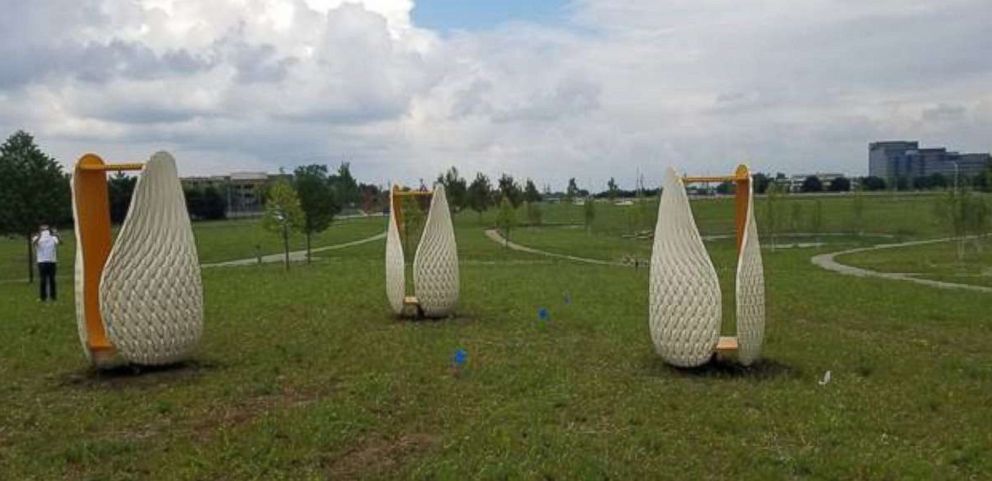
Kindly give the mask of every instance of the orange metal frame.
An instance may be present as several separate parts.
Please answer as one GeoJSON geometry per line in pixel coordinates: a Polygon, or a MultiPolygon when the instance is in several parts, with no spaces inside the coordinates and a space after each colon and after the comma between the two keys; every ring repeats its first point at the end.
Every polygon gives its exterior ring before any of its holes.
{"type": "Polygon", "coordinates": [[[735,221],[737,248],[739,254],[742,246],[747,217],[747,210],[750,199],[751,191],[751,176],[748,167],[742,164],[736,168],[734,175],[728,176],[687,176],[683,177],[683,184],[698,183],[721,182],[732,182],[736,185],[735,200],[735,221]]]}
{"type": "MultiPolygon", "coordinates": [[[[747,166],[742,164],[736,168],[734,175],[728,176],[683,176],[683,184],[718,182],[732,182],[736,185],[735,194],[735,225],[738,256],[743,246],[743,239],[747,218],[747,211],[751,193],[751,176],[747,166]]],[[[723,355],[731,353],[738,349],[738,339],[733,336],[720,336],[716,348],[717,353],[723,355]]]]}
{"type": "MultiPolygon", "coordinates": [[[[433,191],[403,191],[400,186],[394,185],[392,188],[391,215],[395,216],[397,227],[402,235],[406,235],[403,219],[402,198],[413,198],[422,197],[429,198],[433,195],[433,191]]],[[[407,295],[404,298],[404,306],[412,311],[412,317],[421,317],[422,313],[417,298],[413,296],[407,295]]]]}
{"type": "Polygon", "coordinates": [[[106,175],[106,171],[134,171],[143,169],[142,163],[107,164],[97,155],[90,153],[84,155],[77,161],[73,178],[77,225],[80,244],[77,248],[81,249],[84,272],[83,306],[86,322],[88,348],[94,357],[112,356],[114,349],[105,333],[99,304],[99,283],[107,259],[111,250],[112,240],[108,190],[106,175]]]}
{"type": "Polygon", "coordinates": [[[433,195],[433,191],[403,191],[398,185],[393,185],[392,205],[390,207],[396,218],[397,227],[401,233],[405,235],[404,229],[402,204],[401,203],[402,199],[406,197],[429,197],[433,195]]]}

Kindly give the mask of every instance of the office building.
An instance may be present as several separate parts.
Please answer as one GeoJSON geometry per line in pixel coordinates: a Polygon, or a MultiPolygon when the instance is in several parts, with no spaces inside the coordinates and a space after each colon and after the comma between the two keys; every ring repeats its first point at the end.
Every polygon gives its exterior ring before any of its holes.
{"type": "Polygon", "coordinates": [[[869,175],[889,180],[891,179],[924,177],[939,173],[950,179],[959,176],[963,178],[975,176],[984,170],[992,167],[992,156],[988,153],[959,153],[942,147],[930,148],[920,148],[919,143],[915,141],[885,141],[869,143],[869,175]]]}

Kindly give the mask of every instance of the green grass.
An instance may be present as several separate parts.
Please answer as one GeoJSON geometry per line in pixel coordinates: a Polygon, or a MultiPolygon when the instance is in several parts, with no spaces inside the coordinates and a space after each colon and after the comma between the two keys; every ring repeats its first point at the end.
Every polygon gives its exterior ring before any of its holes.
{"type": "MultiPolygon", "coordinates": [[[[933,289],[908,283],[840,276],[811,266],[810,255],[878,241],[840,236],[815,249],[783,249],[765,253],[768,299],[768,328],[763,362],[747,370],[725,363],[690,371],[668,368],[654,352],[647,330],[647,270],[575,263],[507,250],[486,239],[474,212],[457,216],[462,292],[458,317],[434,322],[400,322],[389,312],[384,295],[382,241],[323,253],[315,263],[285,272],[277,265],[204,270],[207,332],[194,360],[180,368],[142,372],[91,373],[81,353],[69,297],[52,306],[36,303],[31,285],[3,284],[0,307],[0,479],[699,479],[978,479],[992,470],[989,393],[992,388],[992,333],[988,294],[933,289]],[[457,377],[449,370],[450,357],[458,347],[468,351],[467,368],[457,377]],[[548,307],[552,321],[539,324],[537,309],[548,307]],[[827,369],[834,380],[824,386],[817,384],[827,369]]],[[[623,240],[623,210],[604,206],[591,235],[583,229],[551,228],[520,229],[514,240],[559,252],[610,258],[628,251],[644,255],[644,241],[623,240]]],[[[865,210],[893,220],[870,225],[871,232],[892,233],[912,227],[913,212],[926,202],[915,197],[899,204],[884,196],[865,210]]],[[[725,310],[732,304],[733,241],[719,240],[707,243],[723,283],[725,310]]],[[[709,200],[694,205],[706,234],[728,232],[729,203],[709,200]]],[[[244,241],[237,226],[228,237],[221,223],[209,241],[203,225],[196,226],[201,255],[244,241]]],[[[826,222],[833,230],[846,232],[843,199],[823,200],[838,217],[826,222]]],[[[925,225],[914,230],[917,237],[940,232],[925,225]]],[[[561,215],[558,206],[546,209],[550,221],[561,215]]]]}
{"type": "Polygon", "coordinates": [[[963,243],[963,258],[958,256],[959,245],[957,241],[936,243],[856,253],[841,256],[837,259],[843,263],[883,272],[909,273],[919,277],[956,283],[992,286],[992,239],[987,238],[979,240],[968,240],[963,243]]]}
{"type": "MultiPolygon", "coordinates": [[[[201,263],[209,263],[255,257],[259,253],[265,255],[283,252],[282,239],[277,235],[262,229],[258,219],[244,219],[193,223],[201,263]]],[[[312,247],[344,243],[372,236],[384,231],[386,219],[381,217],[345,219],[335,221],[327,230],[312,237],[312,247]]],[[[11,279],[26,279],[27,275],[25,240],[0,237],[0,280],[11,279]]],[[[58,252],[63,268],[70,266],[74,258],[75,239],[72,230],[60,230],[63,243],[58,252]]],[[[305,249],[305,237],[296,231],[290,235],[290,248],[295,251],[305,249]]],[[[70,274],[71,270],[63,270],[61,274],[70,274]]]]}

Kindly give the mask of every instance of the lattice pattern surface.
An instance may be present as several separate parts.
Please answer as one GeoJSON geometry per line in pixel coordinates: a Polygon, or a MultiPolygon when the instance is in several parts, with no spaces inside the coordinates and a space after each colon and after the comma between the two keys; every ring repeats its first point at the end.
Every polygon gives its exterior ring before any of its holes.
{"type": "Polygon", "coordinates": [[[745,365],[750,365],[760,357],[763,342],[765,319],[765,297],[762,259],[756,224],[753,211],[753,195],[750,195],[748,204],[743,243],[739,256],[736,277],[736,316],[738,343],[738,360],[745,365]]]}
{"type": "Polygon", "coordinates": [[[405,293],[405,258],[396,217],[397,213],[395,208],[397,204],[393,200],[394,189],[390,187],[390,215],[387,232],[385,261],[386,265],[386,292],[388,301],[395,314],[400,315],[403,310],[403,304],[405,293]]]}
{"type": "MultiPolygon", "coordinates": [[[[83,252],[81,248],[75,249],[74,273],[74,295],[78,335],[87,359],[91,361],[91,353],[88,347],[88,334],[84,304],[84,290],[85,280],[83,252]]],[[[74,226],[75,246],[82,246],[81,231],[79,223],[79,217],[76,202],[76,183],[79,179],[75,178],[75,172],[71,184],[71,192],[74,226]]]]}
{"type": "Polygon", "coordinates": [[[100,299],[101,312],[109,339],[123,358],[132,363],[154,365],[173,363],[183,360],[199,341],[203,327],[203,302],[201,276],[195,241],[174,159],[168,153],[158,152],[147,162],[138,180],[127,216],[108,259],[101,278],[100,299]]]}
{"type": "Polygon", "coordinates": [[[456,241],[450,212],[443,185],[437,184],[435,188],[427,218],[426,224],[414,258],[414,269],[413,273],[415,294],[425,315],[429,317],[439,317],[449,315],[453,310],[459,298],[459,270],[456,241]]]}
{"type": "Polygon", "coordinates": [[[684,184],[673,169],[669,168],[666,174],[659,208],[651,261],[649,301],[649,320],[652,339],[658,352],[668,363],[682,367],[698,366],[708,361],[713,353],[718,340],[721,320],[721,294],[718,278],[693,218],[684,184]]]}

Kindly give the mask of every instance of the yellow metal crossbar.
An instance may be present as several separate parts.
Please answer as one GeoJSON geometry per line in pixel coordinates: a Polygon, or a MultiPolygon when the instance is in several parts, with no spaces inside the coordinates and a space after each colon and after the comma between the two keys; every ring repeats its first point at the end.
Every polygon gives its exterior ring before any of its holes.
{"type": "Polygon", "coordinates": [[[137,171],[143,169],[144,164],[140,163],[119,163],[121,164],[83,165],[79,165],[77,169],[84,171],[137,171]]]}
{"type": "Polygon", "coordinates": [[[720,182],[732,182],[737,180],[737,177],[733,176],[683,176],[683,182],[687,184],[690,183],[697,183],[720,182]]]}
{"type": "Polygon", "coordinates": [[[730,182],[734,183],[736,188],[735,197],[735,220],[737,247],[739,252],[742,247],[744,231],[747,215],[747,210],[750,200],[751,190],[750,185],[751,179],[750,170],[743,164],[738,166],[733,175],[727,176],[684,176],[682,179],[684,184],[695,183],[720,182],[730,182]]]}
{"type": "Polygon", "coordinates": [[[395,195],[402,196],[429,196],[434,193],[431,191],[397,191],[395,195]]]}

